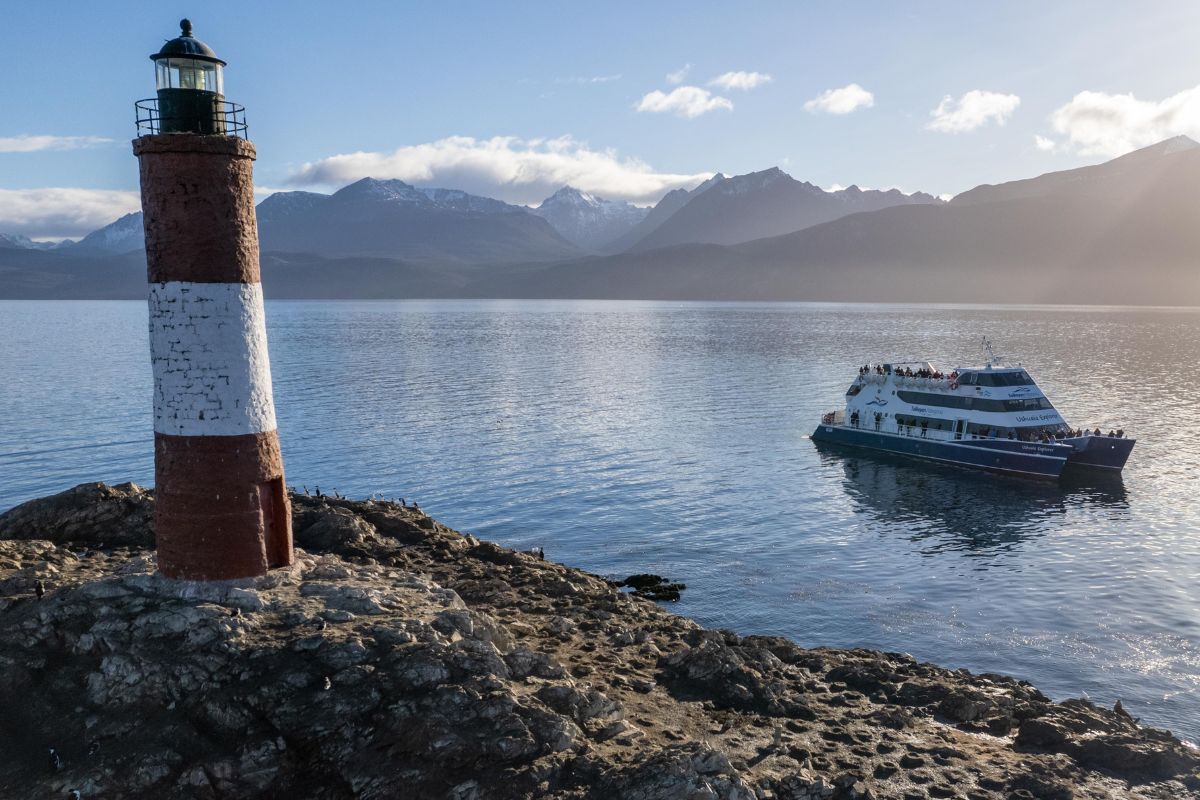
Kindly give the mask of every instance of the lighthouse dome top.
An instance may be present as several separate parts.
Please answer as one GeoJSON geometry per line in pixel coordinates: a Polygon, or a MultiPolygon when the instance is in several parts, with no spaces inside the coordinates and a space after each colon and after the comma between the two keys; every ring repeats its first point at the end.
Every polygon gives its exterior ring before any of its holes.
{"type": "Polygon", "coordinates": [[[149,57],[153,60],[172,58],[186,58],[211,62],[224,66],[226,62],[217,57],[211,47],[194,37],[192,33],[192,23],[186,18],[180,21],[181,35],[166,42],[158,52],[149,57]]]}

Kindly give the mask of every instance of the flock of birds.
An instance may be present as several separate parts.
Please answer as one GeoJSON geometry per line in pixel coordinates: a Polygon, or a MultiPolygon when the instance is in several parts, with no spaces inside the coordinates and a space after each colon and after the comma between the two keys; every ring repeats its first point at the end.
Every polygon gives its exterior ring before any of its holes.
{"type": "MultiPolygon", "coordinates": [[[[338,500],[349,500],[350,498],[340,494],[335,486],[330,494],[323,494],[319,486],[314,486],[314,491],[310,493],[309,489],[306,485],[302,485],[301,489],[305,497],[314,497],[318,499],[332,498],[338,500]]],[[[372,501],[397,503],[403,507],[420,510],[419,503],[414,500],[410,506],[403,497],[387,498],[380,492],[375,492],[370,495],[368,499],[372,501]]],[[[296,487],[288,487],[294,492],[296,487]]]]}

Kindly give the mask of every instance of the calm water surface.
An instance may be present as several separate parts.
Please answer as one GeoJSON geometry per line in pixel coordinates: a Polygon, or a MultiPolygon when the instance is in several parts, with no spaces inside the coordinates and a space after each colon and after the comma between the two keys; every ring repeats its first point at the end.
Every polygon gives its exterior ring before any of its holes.
{"type": "MultiPolygon", "coordinates": [[[[1056,698],[1085,694],[1108,705],[1120,697],[1134,715],[1200,740],[1200,512],[1194,497],[1200,458],[1200,409],[1193,378],[1200,356],[1200,312],[1185,310],[564,302],[445,302],[268,302],[269,328],[277,407],[289,483],[348,494],[412,498],[453,527],[516,547],[543,546],[550,557],[606,575],[659,572],[689,585],[677,609],[706,625],[789,636],[806,645],[863,646],[907,651],[924,660],[1025,677],[1056,698]],[[1023,361],[1071,423],[1125,428],[1140,439],[1122,479],[1042,484],[815,447],[808,437],[821,413],[837,406],[858,365],[875,359],[927,357],[942,365],[975,362],[983,334],[1023,361]]],[[[0,509],[89,480],[152,482],[150,375],[144,304],[134,302],[0,303],[0,509]]]]}

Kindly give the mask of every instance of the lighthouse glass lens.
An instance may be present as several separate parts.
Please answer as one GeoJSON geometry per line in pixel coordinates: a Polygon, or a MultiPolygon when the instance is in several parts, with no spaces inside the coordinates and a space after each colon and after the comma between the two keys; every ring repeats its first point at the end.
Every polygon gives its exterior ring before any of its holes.
{"type": "Polygon", "coordinates": [[[222,71],[220,65],[191,59],[163,59],[156,62],[156,81],[158,89],[186,89],[222,94],[222,71]]]}

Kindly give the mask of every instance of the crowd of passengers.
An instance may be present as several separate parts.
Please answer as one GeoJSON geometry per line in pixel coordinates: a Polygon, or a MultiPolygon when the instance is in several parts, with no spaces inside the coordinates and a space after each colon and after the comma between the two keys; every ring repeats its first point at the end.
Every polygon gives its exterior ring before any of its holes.
{"type": "MultiPolygon", "coordinates": [[[[908,377],[955,380],[958,376],[957,370],[946,375],[940,371],[921,368],[915,371],[910,368],[898,369],[893,372],[899,377],[908,377]]],[[[879,375],[891,374],[893,370],[886,370],[880,365],[873,366],[865,365],[859,368],[859,375],[865,375],[873,372],[879,375]]]]}

